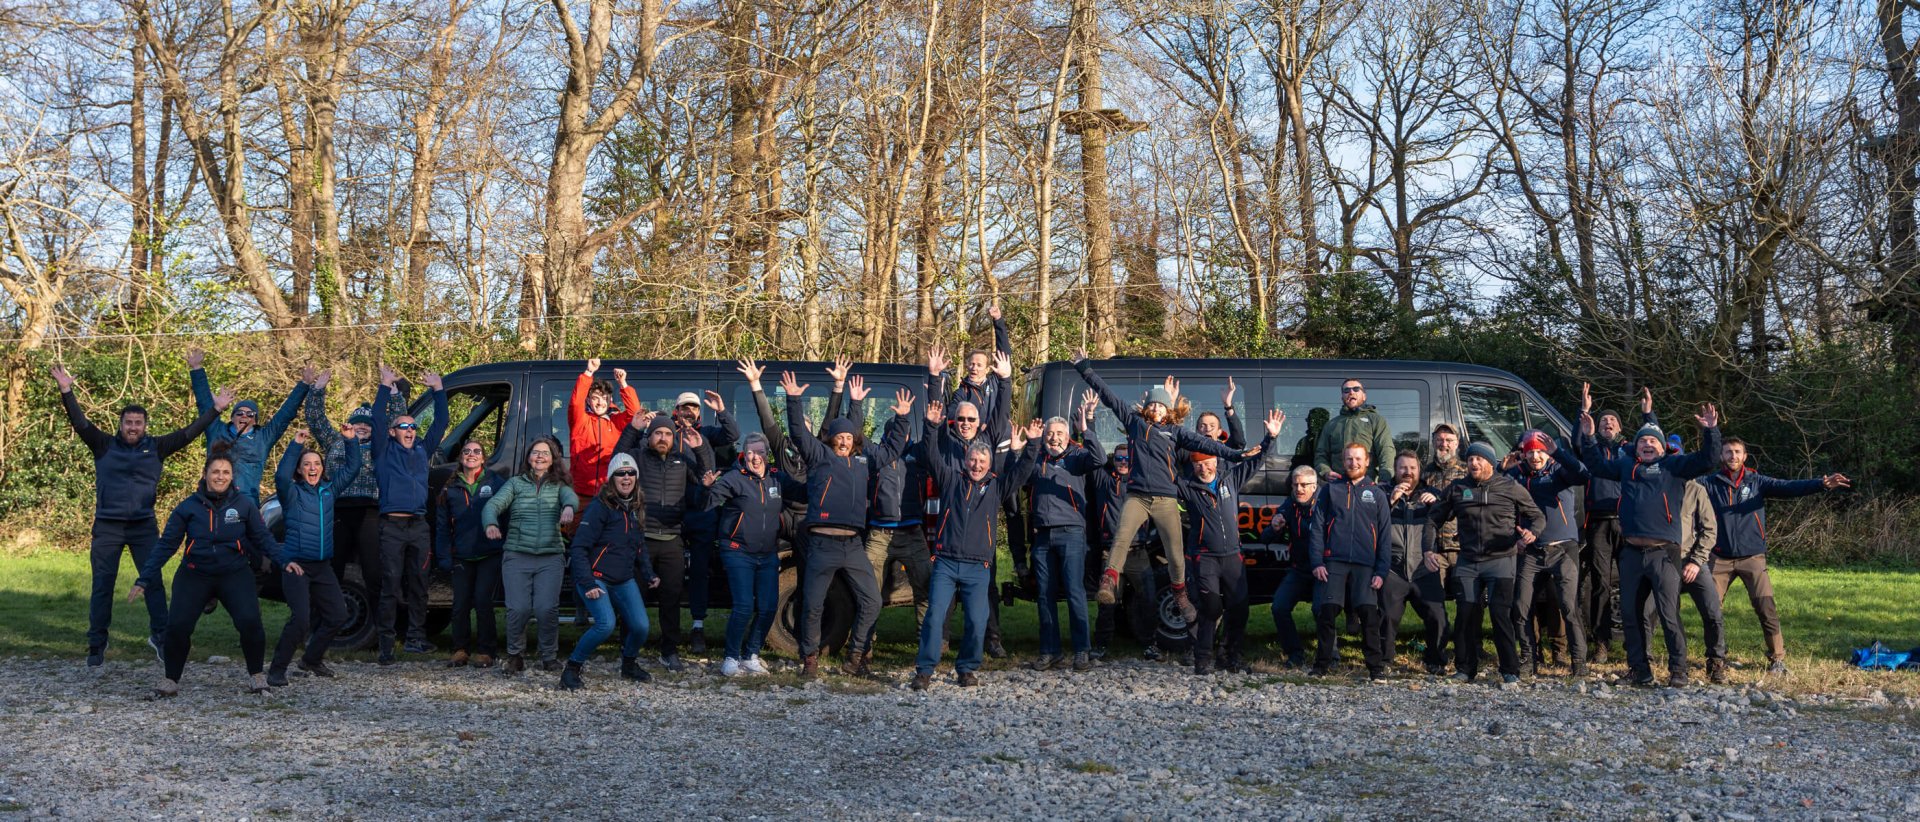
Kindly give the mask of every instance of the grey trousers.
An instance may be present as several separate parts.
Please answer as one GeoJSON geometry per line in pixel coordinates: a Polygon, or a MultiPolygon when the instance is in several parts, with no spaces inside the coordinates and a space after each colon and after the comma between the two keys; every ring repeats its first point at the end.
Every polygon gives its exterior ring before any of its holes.
{"type": "Polygon", "coordinates": [[[510,655],[521,655],[525,649],[525,632],[529,618],[537,618],[538,649],[542,660],[556,660],[558,655],[558,600],[565,572],[565,554],[535,555],[506,550],[502,562],[502,580],[507,610],[506,652],[510,655]]]}

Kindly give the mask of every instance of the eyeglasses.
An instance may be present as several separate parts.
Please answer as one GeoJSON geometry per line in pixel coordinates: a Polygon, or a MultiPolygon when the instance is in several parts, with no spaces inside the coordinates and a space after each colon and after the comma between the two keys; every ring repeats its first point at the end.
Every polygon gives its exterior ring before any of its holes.
{"type": "Polygon", "coordinates": [[[397,423],[391,427],[395,430],[416,430],[418,426],[414,423],[397,423]]]}
{"type": "Polygon", "coordinates": [[[484,455],[484,449],[477,447],[470,447],[468,448],[463,448],[460,452],[464,455],[484,455]]]}
{"type": "Polygon", "coordinates": [[[529,452],[529,458],[542,457],[552,459],[552,454],[546,450],[536,450],[529,452]]]}
{"type": "Polygon", "coordinates": [[[1364,387],[1356,385],[1357,386],[1344,386],[1340,389],[1343,394],[1354,393],[1359,393],[1364,391],[1364,387]]]}
{"type": "Polygon", "coordinates": [[[979,421],[979,417],[954,417],[955,422],[973,422],[977,423],[979,421]]]}
{"type": "Polygon", "coordinates": [[[611,474],[611,478],[628,478],[637,477],[637,470],[619,470],[621,471],[616,471],[611,474]]]}

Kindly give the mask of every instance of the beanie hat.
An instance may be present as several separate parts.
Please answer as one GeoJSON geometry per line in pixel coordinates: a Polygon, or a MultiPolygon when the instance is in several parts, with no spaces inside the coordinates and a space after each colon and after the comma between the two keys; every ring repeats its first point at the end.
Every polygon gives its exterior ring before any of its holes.
{"type": "Polygon", "coordinates": [[[824,437],[829,440],[843,433],[848,434],[856,434],[856,427],[851,419],[844,417],[839,417],[826,422],[823,427],[824,437]]]}
{"type": "Polygon", "coordinates": [[[1151,404],[1158,403],[1171,409],[1174,404],[1172,397],[1164,387],[1160,386],[1155,386],[1147,391],[1146,403],[1151,404]]]}
{"type": "Polygon", "coordinates": [[[637,463],[629,453],[619,452],[612,457],[608,464],[606,479],[611,480],[617,471],[624,469],[637,471],[637,463]]]}
{"type": "Polygon", "coordinates": [[[1672,434],[1667,437],[1666,442],[1669,449],[1676,453],[1684,453],[1684,444],[1680,434],[1672,434]]]}
{"type": "Polygon", "coordinates": [[[1519,444],[1519,451],[1546,451],[1551,450],[1547,435],[1538,430],[1529,430],[1523,436],[1519,444]]]}
{"type": "Polygon", "coordinates": [[[1190,456],[1191,460],[1196,464],[1204,462],[1213,461],[1216,457],[1212,453],[1192,452],[1190,456]]]}
{"type": "Polygon", "coordinates": [[[765,454],[770,452],[770,443],[766,436],[759,432],[749,432],[743,438],[741,450],[742,455],[748,452],[757,450],[765,454]]]}
{"type": "Polygon", "coordinates": [[[1466,457],[1478,456],[1497,466],[1500,461],[1491,446],[1482,441],[1476,441],[1466,448],[1466,457]]]}
{"type": "Polygon", "coordinates": [[[1661,428],[1651,423],[1647,423],[1642,425],[1636,432],[1635,437],[1636,440],[1643,437],[1651,437],[1664,443],[1666,438],[1664,433],[1661,428]]]}
{"type": "Polygon", "coordinates": [[[672,416],[665,414],[655,414],[651,419],[647,427],[647,432],[650,436],[654,431],[662,429],[668,429],[670,430],[674,428],[674,422],[672,416]]]}
{"type": "Polygon", "coordinates": [[[260,410],[258,404],[254,401],[249,399],[247,400],[241,400],[234,404],[232,408],[232,412],[237,412],[243,408],[252,410],[256,419],[259,417],[260,410]]]}
{"type": "Polygon", "coordinates": [[[373,420],[372,409],[369,404],[362,404],[354,409],[347,417],[347,421],[348,425],[361,424],[371,425],[373,420]]]}

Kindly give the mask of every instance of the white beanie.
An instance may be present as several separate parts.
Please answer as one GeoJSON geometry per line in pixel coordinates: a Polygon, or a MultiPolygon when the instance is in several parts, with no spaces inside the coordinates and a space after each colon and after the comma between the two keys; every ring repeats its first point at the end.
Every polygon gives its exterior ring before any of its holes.
{"type": "Polygon", "coordinates": [[[624,452],[614,454],[608,464],[606,479],[610,481],[614,473],[624,468],[637,471],[637,465],[633,457],[624,452]]]}

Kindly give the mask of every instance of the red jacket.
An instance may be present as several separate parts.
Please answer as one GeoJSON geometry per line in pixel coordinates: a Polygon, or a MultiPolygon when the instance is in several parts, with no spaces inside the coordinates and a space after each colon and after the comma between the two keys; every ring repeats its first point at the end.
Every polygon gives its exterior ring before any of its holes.
{"type": "Polygon", "coordinates": [[[570,469],[574,490],[584,500],[598,493],[605,481],[605,473],[622,430],[627,427],[640,404],[636,392],[629,386],[621,388],[619,408],[610,409],[608,416],[594,416],[587,411],[586,403],[594,378],[583,372],[577,378],[568,406],[570,469]]]}

